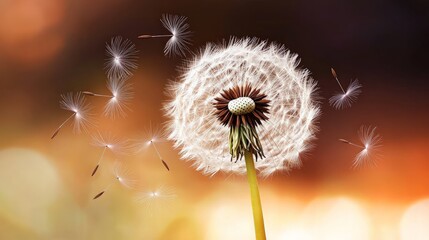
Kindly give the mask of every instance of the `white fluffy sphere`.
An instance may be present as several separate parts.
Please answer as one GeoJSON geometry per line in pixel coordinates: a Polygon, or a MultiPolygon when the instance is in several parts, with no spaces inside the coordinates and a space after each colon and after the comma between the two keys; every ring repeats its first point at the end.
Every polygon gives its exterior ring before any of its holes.
{"type": "Polygon", "coordinates": [[[282,46],[271,44],[254,39],[245,38],[240,40],[233,39],[226,45],[209,44],[192,60],[185,67],[183,76],[179,81],[171,83],[168,89],[171,98],[164,107],[169,120],[168,124],[169,138],[175,141],[175,147],[181,148],[182,159],[193,161],[194,166],[205,174],[214,174],[220,171],[236,173],[246,173],[245,161],[232,162],[228,144],[229,127],[221,125],[215,114],[214,98],[219,96],[220,92],[231,87],[249,84],[254,88],[267,95],[267,99],[271,101],[269,119],[257,128],[266,158],[258,160],[255,164],[256,169],[266,177],[278,170],[287,170],[300,164],[299,155],[308,149],[316,131],[315,121],[320,111],[318,104],[313,97],[316,85],[313,79],[309,77],[309,71],[297,69],[298,62],[297,55],[291,53],[282,46]]]}

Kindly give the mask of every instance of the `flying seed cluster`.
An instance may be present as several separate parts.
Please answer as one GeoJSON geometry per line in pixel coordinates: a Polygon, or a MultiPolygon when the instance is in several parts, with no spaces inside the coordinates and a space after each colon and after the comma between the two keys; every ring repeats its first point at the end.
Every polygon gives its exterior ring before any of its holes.
{"type": "MultiPolygon", "coordinates": [[[[113,119],[120,117],[126,117],[128,111],[130,111],[130,104],[134,96],[132,84],[129,81],[137,67],[138,53],[135,46],[131,41],[120,36],[112,37],[110,42],[106,43],[106,48],[107,60],[105,64],[107,79],[107,93],[97,93],[90,91],[83,91],[75,94],[71,93],[61,95],[62,99],[60,103],[62,108],[70,112],[70,114],[51,135],[51,139],[55,138],[63,127],[68,123],[72,122],[74,125],[74,132],[79,133],[83,130],[88,133],[90,132],[89,127],[95,127],[93,120],[92,107],[87,102],[85,96],[105,98],[106,102],[104,109],[104,115],[113,119]]],[[[175,54],[184,56],[191,42],[189,38],[190,36],[189,26],[186,22],[186,17],[164,14],[161,20],[163,25],[172,34],[168,35],[150,36],[153,37],[161,37],[166,36],[170,37],[166,45],[165,54],[170,55],[175,54]]],[[[106,135],[97,131],[96,134],[91,134],[93,141],[93,145],[101,148],[100,156],[97,163],[91,173],[93,177],[100,168],[106,152],[110,152],[116,155],[126,155],[130,150],[131,145],[129,140],[120,140],[110,134],[106,135]]],[[[129,170],[123,171],[124,168],[123,163],[116,162],[114,168],[114,182],[108,185],[105,189],[94,196],[94,200],[100,197],[116,182],[126,187],[131,188],[135,187],[134,180],[130,178],[129,170]]],[[[170,169],[165,160],[161,158],[160,152],[152,139],[151,144],[154,148],[164,167],[168,170],[170,169]]]]}
{"type": "MultiPolygon", "coordinates": [[[[166,115],[170,118],[169,127],[169,139],[174,140],[176,147],[181,147],[181,154],[184,159],[191,159],[197,169],[206,174],[214,174],[220,171],[239,173],[245,173],[245,166],[243,162],[230,162],[231,156],[238,159],[242,154],[244,149],[250,149],[255,156],[266,157],[265,161],[258,161],[255,165],[262,175],[268,176],[279,170],[287,170],[300,165],[300,154],[308,150],[316,131],[315,120],[320,112],[319,106],[314,97],[316,85],[307,70],[297,68],[299,61],[296,55],[291,53],[282,46],[254,39],[232,39],[228,44],[218,45],[208,43],[198,56],[187,62],[182,79],[169,85],[167,92],[174,98],[165,105],[166,115]],[[230,144],[240,146],[230,149],[224,140],[229,130],[230,144]],[[237,141],[236,134],[248,137],[241,146],[237,141]]],[[[129,80],[137,68],[137,51],[134,44],[129,40],[121,37],[114,37],[106,45],[108,59],[105,65],[107,77],[107,93],[98,93],[86,91],[61,95],[61,108],[70,112],[68,116],[52,134],[51,139],[55,138],[67,123],[73,123],[74,133],[89,132],[95,125],[92,112],[93,108],[86,100],[85,96],[106,98],[104,115],[111,118],[125,117],[131,109],[130,103],[134,96],[133,87],[129,80]]],[[[138,38],[169,38],[163,51],[166,56],[176,55],[183,56],[190,51],[191,35],[186,17],[166,14],[162,16],[161,22],[168,32],[158,35],[142,35],[138,38]]],[[[343,89],[333,68],[332,73],[340,86],[342,92],[332,97],[329,102],[335,108],[340,109],[351,106],[356,100],[361,91],[361,85],[356,81],[351,82],[347,89],[343,89]]],[[[362,128],[359,133],[362,144],[358,146],[363,149],[355,159],[354,165],[358,165],[371,156],[381,140],[374,128],[362,128]]],[[[96,167],[92,173],[96,173],[105,151],[121,148],[128,149],[126,141],[117,142],[104,139],[97,146],[102,147],[103,151],[96,167]]],[[[129,176],[116,170],[115,179],[123,186],[129,176]]],[[[148,145],[153,147],[165,168],[171,170],[159,153],[154,141],[150,140],[148,145]]],[[[358,145],[343,139],[346,144],[358,145]]]]}

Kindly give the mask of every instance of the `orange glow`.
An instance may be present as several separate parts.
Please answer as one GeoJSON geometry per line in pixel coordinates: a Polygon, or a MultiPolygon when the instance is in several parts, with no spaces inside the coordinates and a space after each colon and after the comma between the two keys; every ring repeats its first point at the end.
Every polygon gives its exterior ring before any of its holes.
{"type": "Polygon", "coordinates": [[[304,211],[303,214],[303,224],[311,235],[312,239],[320,239],[343,240],[347,239],[354,240],[366,240],[370,239],[370,224],[369,219],[363,208],[359,204],[352,200],[340,197],[341,198],[323,199],[317,199],[310,203],[304,211]]]}
{"type": "Polygon", "coordinates": [[[17,0],[15,1],[7,1],[0,5],[0,50],[10,58],[29,63],[36,63],[41,60],[47,60],[54,56],[62,47],[64,43],[63,36],[64,32],[58,29],[64,16],[64,2],[61,0],[40,0],[36,1],[28,0],[17,0]]]}
{"type": "Polygon", "coordinates": [[[426,239],[429,235],[429,199],[424,199],[413,204],[406,210],[402,218],[400,226],[401,238],[403,240],[422,240],[426,239]]]}
{"type": "MultiPolygon", "coordinates": [[[[141,140],[150,126],[162,128],[166,120],[162,108],[167,97],[164,92],[169,80],[180,78],[182,63],[193,58],[164,57],[163,50],[166,39],[136,39],[140,33],[165,33],[159,18],[164,13],[182,13],[188,17],[193,35],[195,53],[207,42],[220,42],[231,35],[259,37],[284,44],[302,57],[302,66],[309,69],[320,88],[322,114],[313,149],[303,156],[302,167],[288,172],[278,172],[267,178],[258,178],[268,240],[414,240],[429,239],[429,136],[426,68],[418,69],[422,61],[413,57],[418,52],[424,52],[421,46],[405,38],[417,28],[415,18],[405,33],[394,35],[399,26],[392,20],[364,24],[354,18],[320,10],[322,0],[303,5],[300,1],[273,1],[268,4],[262,1],[172,1],[167,4],[161,1],[103,0],[88,1],[70,0],[0,0],[0,239],[97,239],[222,240],[254,239],[254,232],[249,189],[245,176],[227,175],[204,176],[193,168],[190,163],[180,159],[179,151],[160,134],[155,140],[157,148],[170,169],[166,170],[153,147],[149,145],[141,151],[122,155],[106,153],[96,176],[90,177],[103,149],[91,145],[91,135],[97,132],[110,133],[122,139],[141,140]],[[103,116],[104,99],[87,98],[94,108],[96,124],[88,133],[72,134],[73,127],[67,124],[53,141],[49,136],[70,113],[59,108],[60,93],[83,91],[108,93],[104,68],[106,42],[118,35],[131,40],[139,51],[138,68],[130,79],[135,95],[126,118],[109,119],[103,116]],[[356,133],[361,125],[375,125],[383,138],[381,156],[374,167],[370,164],[352,168],[353,159],[359,150],[339,142],[339,138],[359,142],[356,133]],[[351,108],[340,111],[330,108],[327,100],[338,88],[329,71],[332,64],[344,83],[357,76],[363,86],[361,94],[351,108]],[[122,161],[132,172],[137,186],[134,190],[123,187],[111,176],[115,160],[122,161]],[[173,189],[172,197],[139,201],[140,194],[155,190],[160,186],[173,189]],[[353,21],[378,30],[371,35],[351,28],[353,21]],[[97,201],[91,198],[112,183],[111,187],[97,201]],[[379,32],[377,27],[392,24],[385,32],[379,32]],[[341,36],[338,29],[333,24],[344,24],[341,36]],[[302,13],[312,10],[308,18],[302,13]],[[402,55],[396,53],[403,44],[402,55]],[[359,42],[353,37],[360,37],[365,41],[359,42]]],[[[364,5],[347,13],[359,12],[367,21],[367,3],[360,1],[337,2],[342,6],[364,5]]],[[[376,9],[373,19],[386,12],[376,9]]],[[[407,12],[405,19],[421,16],[407,12]]],[[[395,5],[390,10],[407,11],[395,5]]],[[[400,19],[394,11],[394,19],[400,19]]]]}

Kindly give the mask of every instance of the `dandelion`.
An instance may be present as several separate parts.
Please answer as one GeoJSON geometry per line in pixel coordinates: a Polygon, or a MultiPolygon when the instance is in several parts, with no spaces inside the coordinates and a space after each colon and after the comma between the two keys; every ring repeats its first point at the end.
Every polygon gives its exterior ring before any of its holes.
{"type": "Polygon", "coordinates": [[[381,146],[382,139],[380,135],[376,133],[376,127],[370,127],[361,126],[358,132],[358,134],[361,144],[356,144],[347,140],[343,139],[338,140],[342,142],[353,146],[362,149],[356,156],[353,162],[353,167],[358,167],[367,162],[370,162],[378,158],[378,153],[381,146]]]}
{"type": "Polygon", "coordinates": [[[165,168],[170,172],[170,168],[167,163],[161,155],[161,154],[157,146],[157,143],[163,142],[163,138],[161,136],[161,131],[157,128],[153,129],[151,124],[150,123],[150,128],[146,133],[143,141],[138,143],[136,146],[137,148],[137,152],[139,152],[145,150],[149,147],[152,147],[155,151],[157,155],[157,156],[165,168]]]}
{"type": "Polygon", "coordinates": [[[243,87],[236,86],[220,93],[220,97],[215,98],[215,102],[214,105],[218,112],[216,112],[218,119],[225,127],[227,124],[230,129],[230,134],[229,134],[231,158],[238,160],[243,157],[247,149],[258,159],[258,156],[262,158],[265,157],[258,135],[256,131],[256,126],[260,125],[264,121],[268,120],[267,116],[270,100],[267,99],[267,95],[260,93],[260,90],[252,89],[251,85],[248,84],[243,87]],[[244,138],[239,138],[240,134],[246,137],[244,138]]]}
{"type": "Polygon", "coordinates": [[[107,98],[109,99],[106,104],[104,108],[104,115],[113,119],[119,117],[123,117],[127,116],[126,111],[130,111],[130,105],[134,95],[132,84],[129,83],[126,78],[121,77],[119,78],[114,77],[107,80],[107,87],[111,94],[100,94],[88,91],[81,92],[84,94],[90,96],[107,98]]]}
{"type": "Polygon", "coordinates": [[[336,80],[342,91],[342,92],[336,94],[329,99],[329,102],[331,106],[337,109],[343,109],[347,107],[351,107],[352,103],[354,103],[357,99],[358,95],[361,93],[361,89],[362,85],[359,83],[357,79],[351,82],[345,91],[341,84],[334,69],[332,67],[331,69],[332,74],[336,80]]]}
{"type": "Polygon", "coordinates": [[[106,53],[108,57],[105,67],[107,70],[107,75],[109,79],[115,79],[120,78],[126,76],[131,76],[133,70],[137,69],[137,51],[135,46],[129,39],[124,39],[120,36],[116,36],[111,39],[111,42],[106,44],[106,53]]]}
{"type": "Polygon", "coordinates": [[[98,132],[98,133],[92,136],[93,140],[93,145],[99,147],[103,149],[102,151],[99,159],[96,166],[92,172],[91,176],[94,176],[98,169],[104,157],[106,150],[107,150],[114,154],[119,155],[126,155],[130,150],[130,145],[128,141],[126,141],[119,139],[115,137],[111,134],[104,135],[98,132]]]}
{"type": "Polygon", "coordinates": [[[172,15],[168,14],[163,14],[161,20],[163,25],[171,34],[151,35],[140,35],[138,38],[144,39],[149,38],[169,38],[165,46],[164,50],[164,54],[169,56],[173,55],[177,55],[184,56],[190,51],[189,46],[192,43],[190,38],[192,33],[189,30],[189,24],[186,23],[187,18],[183,16],[172,15]]]}
{"type": "Polygon", "coordinates": [[[63,122],[60,125],[54,132],[51,137],[52,140],[56,136],[66,123],[73,119],[73,129],[75,133],[80,133],[82,130],[87,131],[88,127],[92,125],[91,121],[92,116],[90,112],[92,108],[86,101],[85,97],[79,92],[75,94],[71,93],[62,94],[61,96],[62,100],[60,102],[60,107],[65,110],[72,112],[72,114],[63,122]]]}
{"type": "Polygon", "coordinates": [[[171,201],[175,199],[176,199],[177,195],[175,190],[171,187],[167,187],[163,185],[162,185],[153,190],[149,191],[143,191],[137,194],[137,200],[145,205],[146,211],[146,212],[151,213],[155,211],[166,209],[171,201]]]}
{"type": "Polygon", "coordinates": [[[168,91],[172,99],[165,105],[166,115],[171,119],[168,123],[169,139],[175,140],[175,147],[181,147],[181,158],[192,160],[196,169],[210,175],[220,171],[235,173],[247,173],[251,193],[256,239],[265,239],[265,231],[256,175],[257,171],[274,173],[273,169],[286,170],[298,165],[300,155],[307,150],[316,130],[315,120],[319,113],[319,107],[314,98],[316,84],[309,76],[309,71],[297,69],[298,62],[297,55],[292,54],[283,47],[254,39],[247,38],[240,40],[232,39],[229,44],[220,46],[208,44],[201,54],[188,63],[181,80],[170,85],[168,91]],[[255,162],[254,157],[259,160],[255,162]]]}
{"type": "Polygon", "coordinates": [[[93,199],[94,200],[100,197],[115,184],[118,183],[122,186],[130,189],[136,187],[137,180],[133,177],[133,173],[127,168],[126,168],[122,162],[116,161],[113,170],[113,174],[114,178],[110,184],[103,190],[94,196],[93,199]]]}

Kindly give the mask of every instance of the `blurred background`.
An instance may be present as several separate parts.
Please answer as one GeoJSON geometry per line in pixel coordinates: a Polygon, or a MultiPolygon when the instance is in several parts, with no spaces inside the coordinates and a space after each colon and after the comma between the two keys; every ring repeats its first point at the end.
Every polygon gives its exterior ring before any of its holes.
{"type": "Polygon", "coordinates": [[[138,69],[131,80],[134,84],[135,98],[127,118],[113,120],[102,117],[103,99],[89,99],[97,114],[98,128],[90,130],[109,131],[124,138],[141,139],[150,128],[161,127],[165,120],[161,108],[167,98],[164,93],[166,83],[181,76],[179,68],[187,58],[166,57],[162,54],[166,39],[136,39],[139,34],[168,34],[159,21],[163,12],[187,16],[193,35],[192,51],[197,52],[207,42],[220,42],[234,36],[252,36],[281,43],[301,57],[301,66],[309,69],[319,85],[323,112],[314,149],[303,158],[303,166],[299,169],[260,180],[260,188],[266,223],[268,239],[305,240],[309,239],[404,240],[429,239],[429,113],[427,57],[429,37],[429,5],[427,1],[311,1],[268,1],[236,0],[224,1],[204,0],[200,1],[64,0],[0,0],[0,239],[253,239],[253,223],[247,183],[245,177],[220,175],[209,178],[194,170],[188,162],[179,160],[178,150],[173,149],[171,142],[160,142],[157,146],[172,170],[167,172],[151,147],[136,155],[125,156],[120,159],[131,169],[139,187],[130,190],[116,183],[111,169],[117,156],[107,153],[97,176],[89,176],[103,150],[92,145],[88,134],[73,135],[71,126],[67,125],[53,141],[50,135],[70,114],[59,107],[60,93],[81,91],[96,91],[106,93],[104,68],[106,43],[114,36],[120,35],[133,41],[139,51],[138,69]],[[361,125],[374,125],[383,138],[382,156],[376,166],[368,165],[354,169],[351,163],[358,150],[337,141],[342,138],[358,142],[357,131],[361,125]],[[352,108],[340,111],[331,108],[326,100],[340,89],[329,71],[333,66],[344,84],[357,77],[363,85],[363,92],[352,108]],[[138,195],[157,192],[161,197],[140,201],[138,195]],[[95,194],[106,189],[104,196],[92,201],[95,194]]]}

